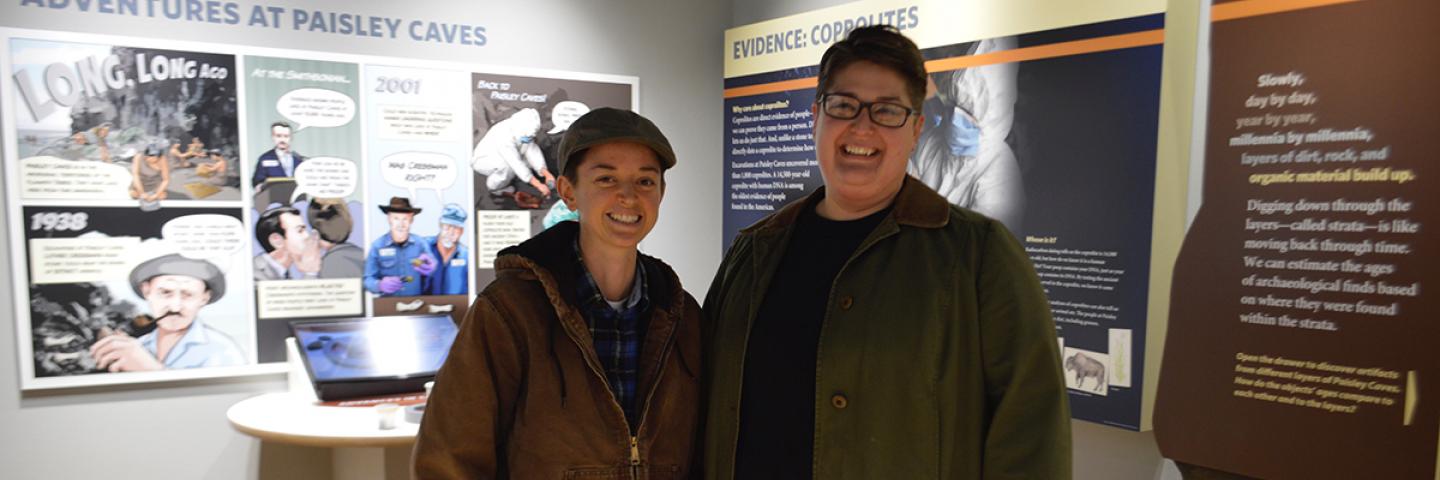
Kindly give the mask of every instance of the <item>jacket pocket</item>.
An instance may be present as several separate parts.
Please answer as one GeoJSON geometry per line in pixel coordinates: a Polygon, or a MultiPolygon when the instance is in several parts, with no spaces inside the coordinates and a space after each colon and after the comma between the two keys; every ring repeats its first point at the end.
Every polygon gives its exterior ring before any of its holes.
{"type": "Polygon", "coordinates": [[[380,256],[377,263],[384,272],[385,273],[393,273],[400,263],[398,255],[393,255],[389,256],[380,256]]]}
{"type": "Polygon", "coordinates": [[[567,469],[563,478],[567,480],[576,479],[590,480],[625,479],[629,477],[630,467],[583,467],[567,469]]]}
{"type": "MultiPolygon", "coordinates": [[[[630,467],[583,467],[581,468],[573,468],[566,471],[564,476],[565,480],[589,480],[630,479],[630,467]]],[[[645,475],[645,480],[680,480],[680,467],[676,465],[651,465],[644,467],[645,475]]]]}
{"type": "Polygon", "coordinates": [[[648,480],[677,480],[681,479],[680,472],[680,467],[676,465],[653,465],[648,467],[647,471],[648,475],[648,480]]]}

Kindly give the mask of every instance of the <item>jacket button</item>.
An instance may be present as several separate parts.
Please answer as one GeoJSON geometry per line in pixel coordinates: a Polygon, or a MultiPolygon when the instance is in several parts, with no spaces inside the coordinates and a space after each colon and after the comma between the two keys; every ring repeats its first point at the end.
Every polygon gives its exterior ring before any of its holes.
{"type": "Polygon", "coordinates": [[[849,310],[853,304],[853,297],[848,295],[841,298],[839,305],[842,310],[849,310]]]}
{"type": "Polygon", "coordinates": [[[837,409],[845,409],[848,405],[848,399],[842,394],[836,394],[832,396],[831,401],[832,406],[837,409]]]}

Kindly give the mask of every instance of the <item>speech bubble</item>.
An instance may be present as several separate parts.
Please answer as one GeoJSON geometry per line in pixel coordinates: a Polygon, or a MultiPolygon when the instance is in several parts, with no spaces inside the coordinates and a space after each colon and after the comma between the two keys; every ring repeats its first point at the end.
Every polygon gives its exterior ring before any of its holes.
{"type": "Polygon", "coordinates": [[[590,107],[584,103],[576,101],[568,100],[557,103],[551,113],[551,120],[554,128],[546,133],[553,134],[557,134],[568,129],[573,122],[590,111],[590,107]]]}
{"type": "Polygon", "coordinates": [[[463,116],[449,107],[431,107],[416,105],[381,105],[378,134],[381,138],[396,140],[451,141],[467,137],[469,133],[460,131],[457,122],[463,116]]]}
{"type": "Polygon", "coordinates": [[[240,220],[234,217],[217,214],[196,214],[179,217],[166,222],[162,227],[162,236],[167,242],[176,247],[181,255],[195,259],[208,259],[232,255],[247,245],[248,239],[240,220]]]}
{"type": "Polygon", "coordinates": [[[276,101],[276,108],[279,114],[294,124],[294,132],[310,127],[338,127],[349,123],[354,118],[356,110],[355,101],[349,96],[337,91],[319,88],[302,88],[287,92],[276,101]]]}
{"type": "Polygon", "coordinates": [[[391,154],[385,157],[381,163],[382,178],[391,185],[410,190],[410,199],[415,199],[417,189],[434,189],[443,204],[442,191],[451,187],[457,178],[458,167],[456,161],[448,155],[432,152],[405,151],[391,154]]]}
{"type": "Polygon", "coordinates": [[[64,238],[30,238],[29,245],[31,272],[30,279],[32,284],[45,284],[94,282],[125,278],[138,260],[133,259],[141,242],[139,237],[101,237],[64,238]]]}
{"type": "Polygon", "coordinates": [[[297,186],[290,201],[291,205],[303,194],[309,194],[311,198],[343,198],[352,195],[358,182],[358,169],[354,162],[344,159],[332,157],[315,157],[306,159],[295,169],[294,176],[297,186]]]}
{"type": "Polygon", "coordinates": [[[132,180],[131,172],[124,166],[93,161],[68,160],[51,156],[22,158],[20,168],[21,199],[114,200],[129,200],[128,190],[132,180]]]}

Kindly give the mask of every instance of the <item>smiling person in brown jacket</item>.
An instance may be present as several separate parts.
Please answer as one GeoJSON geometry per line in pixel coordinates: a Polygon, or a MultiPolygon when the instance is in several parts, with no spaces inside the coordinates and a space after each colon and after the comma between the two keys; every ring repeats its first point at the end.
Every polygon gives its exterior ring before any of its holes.
{"type": "Polygon", "coordinates": [[[700,309],[695,300],[682,289],[675,272],[659,260],[639,253],[636,247],[655,225],[664,191],[664,171],[675,165],[675,154],[655,124],[633,112],[604,108],[592,111],[574,122],[561,141],[559,194],[568,207],[579,212],[579,222],[563,222],[521,244],[501,251],[494,264],[498,278],[479,295],[464,321],[455,344],[436,381],[416,443],[412,465],[415,478],[682,478],[690,474],[699,418],[700,309]]]}

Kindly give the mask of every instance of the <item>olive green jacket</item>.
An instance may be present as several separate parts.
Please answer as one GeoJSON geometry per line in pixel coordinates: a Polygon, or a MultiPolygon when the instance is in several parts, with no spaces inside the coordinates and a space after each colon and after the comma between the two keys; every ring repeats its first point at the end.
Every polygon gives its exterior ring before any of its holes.
{"type": "MultiPolygon", "coordinates": [[[[1045,295],[1023,248],[1000,223],[953,205],[908,175],[891,212],[850,257],[833,283],[820,337],[816,371],[813,477],[823,479],[1063,479],[1071,477],[1070,419],[1055,330],[1045,295]]],[[[706,479],[732,479],[737,439],[743,370],[765,365],[744,365],[748,333],[800,213],[823,197],[823,189],[742,230],[724,260],[706,298],[705,372],[708,403],[703,459],[706,479]]]]}

